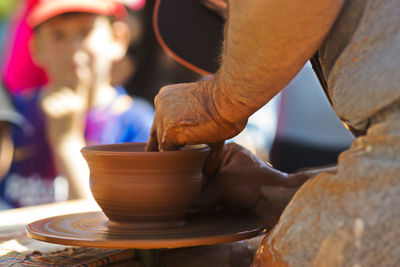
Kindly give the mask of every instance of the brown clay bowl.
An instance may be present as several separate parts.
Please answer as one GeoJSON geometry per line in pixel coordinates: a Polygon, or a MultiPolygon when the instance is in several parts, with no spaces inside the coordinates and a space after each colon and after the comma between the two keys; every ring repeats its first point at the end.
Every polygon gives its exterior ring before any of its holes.
{"type": "Polygon", "coordinates": [[[201,190],[203,178],[202,169],[209,151],[208,147],[177,151],[157,152],[144,152],[145,143],[121,143],[119,144],[88,146],[83,148],[81,152],[88,164],[90,171],[90,187],[94,198],[108,218],[110,227],[159,228],[184,224],[183,217],[191,206],[201,190]]]}

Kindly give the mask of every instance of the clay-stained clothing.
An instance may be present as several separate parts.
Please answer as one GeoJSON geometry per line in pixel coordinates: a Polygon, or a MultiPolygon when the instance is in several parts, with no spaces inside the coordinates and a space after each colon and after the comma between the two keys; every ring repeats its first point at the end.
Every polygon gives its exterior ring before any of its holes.
{"type": "Polygon", "coordinates": [[[350,125],[357,129],[363,130],[369,127],[371,117],[382,109],[395,102],[400,100],[400,2],[396,0],[347,0],[338,18],[326,39],[319,52],[322,69],[328,86],[328,93],[331,99],[335,112],[350,125]]]}
{"type": "Polygon", "coordinates": [[[276,226],[264,240],[257,253],[253,266],[397,266],[400,261],[400,211],[399,207],[400,197],[400,2],[396,0],[356,0],[345,2],[345,6],[320,51],[321,66],[328,85],[328,93],[337,114],[349,124],[358,129],[367,129],[367,135],[355,139],[350,149],[340,155],[337,173],[322,173],[306,182],[298,191],[286,208],[276,226]]]}
{"type": "Polygon", "coordinates": [[[367,135],[356,139],[350,149],[341,154],[339,158],[338,169],[336,173],[322,173],[306,182],[298,191],[286,208],[278,223],[265,239],[259,250],[253,266],[397,266],[400,261],[400,211],[399,207],[400,199],[400,105],[394,105],[378,115],[372,118],[372,125],[369,129],[367,135]]]}

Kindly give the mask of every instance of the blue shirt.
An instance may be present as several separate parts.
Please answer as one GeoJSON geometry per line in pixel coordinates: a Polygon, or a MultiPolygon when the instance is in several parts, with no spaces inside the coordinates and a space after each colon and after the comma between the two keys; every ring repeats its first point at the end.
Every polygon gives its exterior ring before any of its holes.
{"type": "MultiPolygon", "coordinates": [[[[16,110],[28,120],[32,130],[29,135],[17,129],[13,133],[15,149],[14,158],[9,172],[0,183],[0,201],[5,202],[12,208],[47,203],[56,201],[57,180],[58,175],[50,148],[46,138],[44,118],[39,107],[40,92],[36,92],[24,93],[15,96],[13,100],[16,110]]],[[[100,108],[93,108],[88,112],[86,120],[85,138],[88,145],[124,142],[146,142],[149,136],[154,114],[154,108],[144,100],[137,98],[131,99],[122,87],[117,87],[117,96],[108,106],[100,108]]]]}

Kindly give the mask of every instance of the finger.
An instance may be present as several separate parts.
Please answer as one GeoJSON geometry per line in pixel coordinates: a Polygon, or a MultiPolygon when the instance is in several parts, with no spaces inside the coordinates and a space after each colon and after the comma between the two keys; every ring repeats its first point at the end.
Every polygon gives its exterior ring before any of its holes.
{"type": "Polygon", "coordinates": [[[72,111],[80,111],[84,110],[85,106],[85,99],[80,95],[71,89],[70,88],[66,88],[62,91],[62,95],[64,102],[64,104],[66,108],[72,111]]]}
{"type": "Polygon", "coordinates": [[[157,132],[157,136],[158,150],[161,151],[166,151],[168,150],[163,150],[162,144],[164,133],[164,124],[161,118],[156,120],[157,132]]]}
{"type": "Polygon", "coordinates": [[[56,113],[60,116],[66,115],[71,113],[72,112],[78,112],[83,110],[83,102],[81,98],[77,95],[70,89],[69,88],[65,88],[54,94],[51,98],[52,102],[56,105],[57,105],[58,113],[56,113]]]}
{"type": "Polygon", "coordinates": [[[178,141],[179,137],[179,133],[175,130],[178,128],[169,126],[166,128],[162,121],[159,121],[159,124],[158,129],[162,129],[164,131],[158,133],[159,149],[161,151],[170,151],[179,150],[179,146],[180,147],[186,144],[183,143],[181,145],[178,141]]]}
{"type": "Polygon", "coordinates": [[[224,146],[223,166],[228,166],[233,171],[240,173],[246,172],[249,175],[245,176],[239,178],[244,179],[243,182],[259,185],[282,186],[288,186],[289,180],[285,177],[289,176],[285,173],[280,171],[273,168],[258,158],[251,152],[243,147],[235,143],[231,143],[224,146]]]}
{"type": "Polygon", "coordinates": [[[62,112],[62,111],[60,108],[60,106],[55,98],[47,98],[43,100],[41,104],[43,113],[47,117],[57,118],[57,117],[61,116],[62,112]]]}
{"type": "Polygon", "coordinates": [[[216,143],[214,143],[209,145],[210,147],[210,151],[203,168],[203,175],[207,178],[209,178],[215,176],[219,169],[220,165],[220,156],[222,152],[224,145],[224,141],[216,143]]]}
{"type": "Polygon", "coordinates": [[[188,132],[186,127],[181,124],[177,125],[171,126],[169,126],[165,128],[163,124],[164,133],[159,141],[160,143],[160,151],[165,151],[178,150],[182,147],[186,145],[194,145],[199,143],[193,142],[189,142],[191,141],[187,139],[188,132]]]}
{"type": "Polygon", "coordinates": [[[149,139],[145,147],[145,151],[158,151],[158,145],[157,130],[155,124],[156,126],[156,118],[155,116],[153,123],[150,133],[149,139]]]}
{"type": "Polygon", "coordinates": [[[286,179],[285,180],[285,184],[287,187],[296,188],[297,188],[306,182],[310,177],[308,176],[304,173],[296,173],[294,174],[289,174],[290,178],[286,179]]]}
{"type": "Polygon", "coordinates": [[[76,98],[73,92],[69,89],[63,89],[65,90],[61,90],[53,95],[53,98],[58,106],[58,107],[60,111],[60,115],[64,115],[75,109],[76,109],[76,98]]]}
{"type": "Polygon", "coordinates": [[[173,135],[169,132],[171,131],[164,131],[164,133],[161,138],[161,142],[159,143],[159,147],[160,151],[170,151],[179,150],[179,147],[183,146],[183,143],[181,146],[177,145],[176,144],[170,136],[173,135]]]}
{"type": "Polygon", "coordinates": [[[85,86],[84,85],[80,85],[73,89],[73,92],[78,96],[85,102],[88,102],[89,100],[90,93],[91,91],[91,87],[89,85],[85,86]]]}

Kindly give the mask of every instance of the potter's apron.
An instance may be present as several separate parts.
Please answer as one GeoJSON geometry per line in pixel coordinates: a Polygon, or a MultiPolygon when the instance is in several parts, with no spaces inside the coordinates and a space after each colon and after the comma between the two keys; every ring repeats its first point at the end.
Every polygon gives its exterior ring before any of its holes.
{"type": "Polygon", "coordinates": [[[378,1],[374,0],[346,0],[340,14],[319,50],[310,60],[323,89],[338,116],[356,136],[364,135],[371,123],[371,117],[390,106],[400,102],[400,26],[400,2],[393,0],[378,1]]]}

